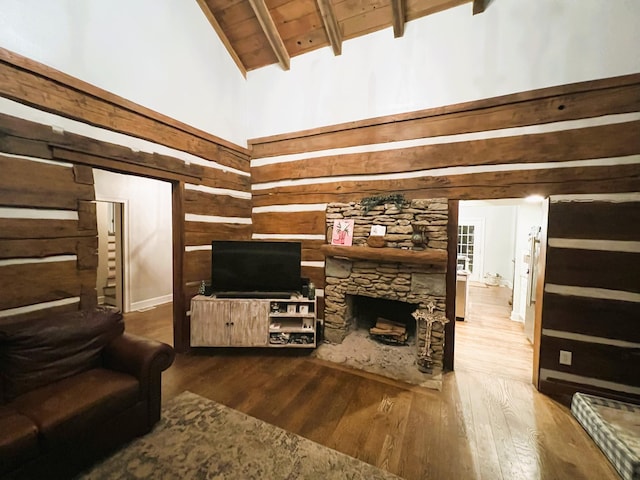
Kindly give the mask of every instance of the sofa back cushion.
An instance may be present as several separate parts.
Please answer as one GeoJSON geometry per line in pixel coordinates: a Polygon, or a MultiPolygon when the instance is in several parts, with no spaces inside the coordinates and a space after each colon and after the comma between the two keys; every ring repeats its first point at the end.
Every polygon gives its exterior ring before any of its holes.
{"type": "Polygon", "coordinates": [[[105,345],[125,331],[121,313],[106,307],[99,307],[92,310],[78,311],[26,320],[0,323],[0,379],[3,397],[2,401],[6,402],[26,392],[101,365],[101,352],[105,345]]]}

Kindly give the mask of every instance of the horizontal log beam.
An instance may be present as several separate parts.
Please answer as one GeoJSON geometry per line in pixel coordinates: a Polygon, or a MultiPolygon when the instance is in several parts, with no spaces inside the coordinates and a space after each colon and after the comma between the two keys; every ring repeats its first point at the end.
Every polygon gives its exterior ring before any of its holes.
{"type": "Polygon", "coordinates": [[[326,256],[386,262],[397,263],[405,263],[425,265],[446,265],[448,256],[446,250],[437,250],[435,249],[420,251],[405,250],[396,248],[374,248],[354,246],[350,247],[331,245],[323,245],[320,249],[326,256]]]}

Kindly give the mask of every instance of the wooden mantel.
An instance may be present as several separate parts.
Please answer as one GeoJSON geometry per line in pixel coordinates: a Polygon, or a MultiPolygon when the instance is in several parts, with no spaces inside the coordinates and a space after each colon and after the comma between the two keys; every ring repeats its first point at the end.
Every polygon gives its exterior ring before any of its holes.
{"type": "Polygon", "coordinates": [[[430,249],[421,251],[408,250],[395,248],[378,248],[359,246],[340,246],[324,244],[320,248],[321,252],[326,256],[351,258],[365,260],[371,260],[385,262],[393,262],[419,264],[433,264],[446,265],[448,256],[445,250],[430,249]]]}

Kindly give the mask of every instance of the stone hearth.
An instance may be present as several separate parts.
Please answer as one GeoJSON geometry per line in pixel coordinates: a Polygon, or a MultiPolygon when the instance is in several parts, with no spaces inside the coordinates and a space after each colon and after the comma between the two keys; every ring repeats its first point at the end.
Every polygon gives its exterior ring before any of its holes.
{"type": "MultiPolygon", "coordinates": [[[[443,199],[414,200],[398,209],[394,206],[378,206],[365,213],[359,204],[329,204],[327,210],[327,228],[331,227],[335,219],[351,218],[355,221],[353,247],[341,247],[338,253],[329,246],[325,264],[325,302],[324,333],[326,342],[341,344],[356,327],[349,300],[350,296],[360,296],[404,302],[415,306],[415,310],[422,309],[426,310],[431,303],[435,308],[434,315],[444,316],[446,295],[446,261],[448,208],[447,201],[443,199]],[[389,255],[385,255],[385,249],[365,246],[372,225],[385,225],[387,229],[385,240],[389,255]],[[411,239],[416,224],[427,236],[424,246],[418,251],[411,239]],[[375,249],[374,259],[351,258],[350,252],[354,253],[355,257],[368,256],[361,249],[375,249]],[[425,260],[428,252],[435,252],[434,261],[425,260]],[[398,250],[404,251],[400,256],[398,250]]],[[[425,375],[438,375],[442,372],[444,345],[444,324],[439,322],[430,323],[421,320],[416,322],[415,345],[412,352],[415,361],[411,368],[420,370],[425,375]]]]}

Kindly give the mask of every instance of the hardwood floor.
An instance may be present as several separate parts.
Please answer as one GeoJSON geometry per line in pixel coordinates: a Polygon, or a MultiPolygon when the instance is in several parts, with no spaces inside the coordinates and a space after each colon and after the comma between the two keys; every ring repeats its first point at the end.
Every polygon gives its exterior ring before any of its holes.
{"type": "Polygon", "coordinates": [[[454,369],[460,371],[480,372],[500,376],[531,383],[532,375],[533,352],[532,345],[525,336],[523,324],[510,319],[512,308],[509,304],[511,290],[505,287],[487,286],[483,283],[471,282],[469,288],[467,314],[465,320],[456,322],[455,330],[454,369]]]}
{"type": "MultiPolygon", "coordinates": [[[[212,350],[177,356],[174,365],[163,374],[163,402],[188,390],[387,470],[407,479],[615,479],[617,475],[604,456],[573,418],[567,408],[540,394],[528,383],[505,376],[463,369],[445,374],[443,390],[439,392],[398,382],[314,359],[301,352],[254,350],[212,350]]],[[[171,304],[145,312],[126,314],[126,331],[171,343],[172,333],[171,304]]]]}

